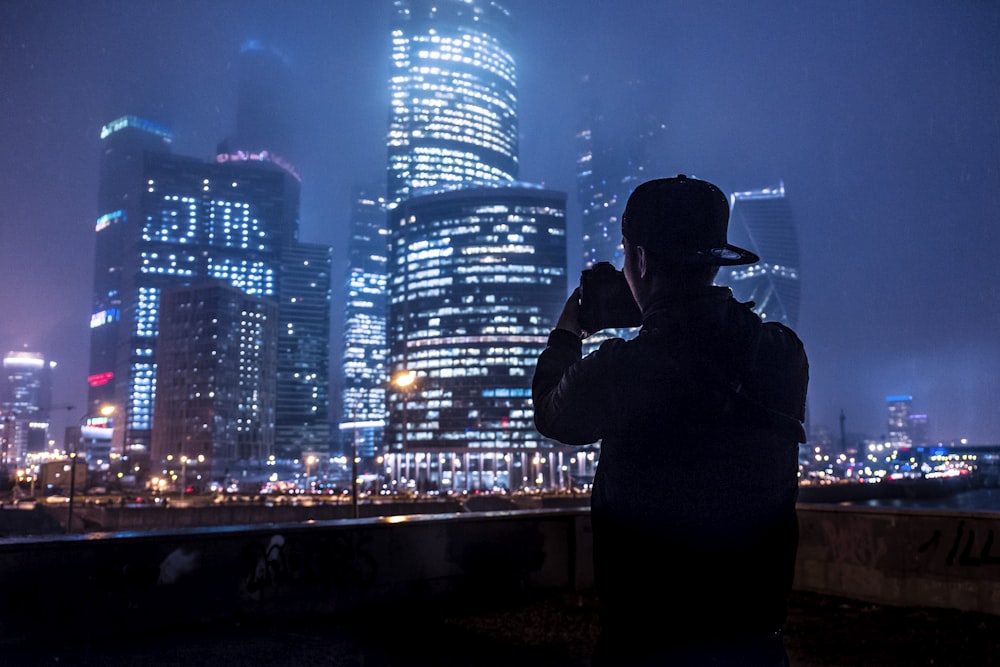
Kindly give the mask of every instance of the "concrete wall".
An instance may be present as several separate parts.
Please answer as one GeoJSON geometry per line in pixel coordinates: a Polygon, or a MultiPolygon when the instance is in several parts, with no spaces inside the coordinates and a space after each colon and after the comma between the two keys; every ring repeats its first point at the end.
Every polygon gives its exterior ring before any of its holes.
{"type": "MultiPolygon", "coordinates": [[[[130,634],[249,614],[352,613],[375,605],[417,613],[436,605],[495,605],[537,588],[584,591],[593,587],[589,511],[576,508],[422,515],[175,530],[105,533],[0,540],[0,639],[43,638],[55,628],[63,634],[130,634]]],[[[893,605],[944,607],[1000,614],[1000,515],[848,508],[805,504],[800,508],[801,540],[795,583],[799,589],[893,605]]]]}
{"type": "Polygon", "coordinates": [[[958,512],[935,510],[895,510],[817,505],[800,505],[800,539],[795,582],[798,589],[892,605],[941,607],[1000,615],[1000,514],[958,512]]]}

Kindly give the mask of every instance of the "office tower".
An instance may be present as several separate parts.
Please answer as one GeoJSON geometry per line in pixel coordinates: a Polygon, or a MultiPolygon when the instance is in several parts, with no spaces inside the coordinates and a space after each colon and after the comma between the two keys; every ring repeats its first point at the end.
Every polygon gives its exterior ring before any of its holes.
{"type": "Polygon", "coordinates": [[[330,441],[329,414],[330,394],[329,390],[330,318],[332,251],[331,246],[297,242],[285,244],[281,249],[278,286],[280,327],[278,332],[276,432],[274,454],[279,460],[293,461],[302,457],[305,452],[328,455],[330,441]]]}
{"type": "Polygon", "coordinates": [[[3,359],[4,379],[3,391],[0,395],[0,437],[0,467],[6,470],[23,463],[28,453],[44,451],[47,445],[52,382],[51,373],[55,362],[46,362],[43,354],[24,351],[11,351],[3,359]]]}
{"type": "Polygon", "coordinates": [[[355,191],[348,244],[349,251],[344,310],[343,385],[343,401],[340,422],[340,437],[345,450],[356,448],[360,457],[367,461],[384,451],[385,391],[387,367],[386,319],[388,310],[387,281],[387,262],[389,250],[389,234],[384,197],[375,193],[381,189],[372,186],[355,191]]]}
{"type": "Polygon", "coordinates": [[[908,447],[913,444],[909,428],[912,403],[912,395],[888,395],[886,399],[888,417],[887,421],[888,441],[897,447],[908,447]]]}
{"type": "Polygon", "coordinates": [[[227,489],[233,481],[239,481],[247,468],[262,470],[274,450],[278,353],[278,306],[276,300],[250,295],[224,281],[203,281],[193,285],[162,286],[159,297],[159,334],[156,344],[156,395],[152,444],[152,462],[165,467],[158,471],[168,485],[184,464],[181,485],[189,484],[192,476],[204,482],[194,485],[203,490],[213,483],[227,489]]]}
{"type": "Polygon", "coordinates": [[[647,180],[670,175],[657,173],[657,164],[665,154],[665,125],[656,113],[645,110],[656,106],[637,103],[644,93],[645,86],[639,80],[629,80],[612,84],[599,83],[588,77],[583,82],[584,98],[588,100],[576,138],[577,199],[581,209],[582,253],[582,268],[586,269],[601,261],[608,261],[620,270],[624,260],[621,242],[621,217],[628,197],[636,186],[647,180]]]}
{"type": "Polygon", "coordinates": [[[911,444],[914,446],[924,446],[929,444],[928,430],[929,424],[928,414],[924,413],[918,413],[908,415],[907,431],[910,437],[911,444]]]}
{"type": "MultiPolygon", "coordinates": [[[[276,438],[274,455],[280,460],[292,462],[301,458],[304,452],[328,454],[330,440],[329,409],[330,302],[332,255],[330,247],[287,240],[280,245],[281,264],[278,276],[281,327],[279,334],[276,438]]],[[[272,46],[251,39],[242,45],[239,57],[236,121],[236,131],[220,145],[216,160],[220,162],[270,162],[301,180],[293,164],[294,143],[293,138],[294,99],[291,68],[288,57],[272,46]]]]}
{"type": "Polygon", "coordinates": [[[416,382],[406,389],[388,385],[389,444],[395,456],[394,478],[420,490],[506,487],[517,488],[538,483],[539,474],[550,484],[557,463],[546,443],[534,428],[530,389],[534,366],[566,298],[566,195],[529,184],[493,184],[489,186],[447,189],[406,200],[390,214],[391,240],[388,333],[390,352],[390,378],[408,372],[416,374],[416,382]]]}
{"type": "Polygon", "coordinates": [[[217,161],[255,161],[272,162],[297,176],[293,158],[294,148],[292,125],[294,96],[292,82],[292,71],[287,57],[275,48],[251,39],[242,45],[238,62],[238,74],[236,132],[218,144],[217,161]]]}
{"type": "Polygon", "coordinates": [[[776,187],[732,193],[730,197],[731,214],[729,228],[730,242],[755,252],[761,259],[759,263],[720,270],[719,282],[731,287],[737,299],[756,303],[754,309],[764,320],[780,322],[795,328],[798,319],[800,298],[799,251],[795,221],[782,183],[776,187]]]}
{"type": "Polygon", "coordinates": [[[511,15],[501,4],[492,0],[395,0],[392,19],[391,103],[388,142],[388,199],[390,209],[419,189],[445,183],[464,183],[474,181],[514,181],[518,174],[518,138],[515,63],[510,51],[511,15]]]}
{"type": "Polygon", "coordinates": [[[271,298],[278,296],[283,251],[295,243],[298,222],[299,182],[288,172],[267,162],[209,163],[164,152],[169,134],[162,127],[129,116],[105,127],[95,261],[94,313],[92,317],[90,399],[91,405],[115,404],[115,449],[124,457],[125,469],[142,477],[148,473],[156,391],[156,353],[161,289],[173,286],[192,285],[211,279],[223,280],[252,297],[271,298]]]}

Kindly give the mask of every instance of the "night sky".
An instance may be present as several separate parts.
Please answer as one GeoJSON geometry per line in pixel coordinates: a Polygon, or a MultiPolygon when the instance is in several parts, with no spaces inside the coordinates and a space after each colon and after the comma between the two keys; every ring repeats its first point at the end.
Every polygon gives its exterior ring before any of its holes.
{"type": "MultiPolygon", "coordinates": [[[[1000,4],[991,0],[745,1],[674,2],[667,0],[508,0],[520,23],[514,50],[519,66],[521,179],[569,193],[571,238],[578,235],[573,138],[581,100],[579,82],[586,75],[609,91],[608,104],[649,106],[666,120],[666,148],[654,177],[686,173],[714,182],[728,192],[784,184],[798,224],[803,304],[797,329],[811,358],[810,421],[838,431],[842,409],[848,430],[876,437],[886,433],[885,396],[910,393],[915,411],[928,413],[932,438],[1000,444],[1000,122],[1000,4]],[[641,80],[646,92],[631,100],[613,93],[622,79],[641,80]]],[[[88,0],[0,0],[0,354],[25,348],[57,361],[54,404],[76,406],[53,419],[59,443],[65,419],[74,423],[84,414],[101,125],[133,113],[171,127],[175,153],[210,159],[219,141],[235,130],[236,68],[240,44],[252,37],[275,46],[290,56],[299,93],[290,106],[299,130],[292,155],[303,177],[300,239],[335,247],[333,367],[339,363],[346,230],[352,187],[381,179],[386,163],[390,2],[386,1],[88,0]]],[[[569,262],[572,283],[579,269],[579,244],[572,243],[569,262]]]]}

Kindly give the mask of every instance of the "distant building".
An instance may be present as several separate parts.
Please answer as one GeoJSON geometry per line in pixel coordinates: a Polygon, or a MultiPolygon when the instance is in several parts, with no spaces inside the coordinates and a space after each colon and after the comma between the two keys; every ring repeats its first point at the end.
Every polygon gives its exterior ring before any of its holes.
{"type": "Polygon", "coordinates": [[[277,367],[275,456],[280,460],[289,461],[300,460],[305,452],[328,454],[330,446],[330,383],[329,379],[332,255],[331,246],[317,244],[289,243],[281,250],[278,287],[279,318],[277,367]]]}
{"type": "Polygon", "coordinates": [[[357,437],[357,449],[362,458],[371,459],[384,450],[385,402],[385,384],[388,380],[388,354],[386,334],[386,321],[388,309],[388,271],[389,235],[384,197],[375,192],[380,189],[373,186],[355,193],[348,243],[348,262],[344,311],[344,342],[341,361],[343,365],[343,399],[340,422],[340,437],[344,451],[351,450],[357,437]]]}
{"type": "Polygon", "coordinates": [[[910,416],[913,399],[911,395],[888,395],[886,399],[888,417],[887,422],[888,441],[897,447],[908,447],[914,444],[910,430],[910,416]]]}
{"type": "Polygon", "coordinates": [[[420,189],[445,184],[493,181],[514,181],[518,175],[518,129],[515,61],[511,51],[511,18],[509,12],[496,0],[394,0],[392,22],[391,83],[390,121],[388,137],[388,205],[390,209],[420,189]]]}
{"type": "Polygon", "coordinates": [[[658,115],[641,109],[648,108],[636,103],[636,97],[643,94],[645,88],[641,81],[599,82],[587,76],[583,85],[586,102],[576,139],[576,165],[577,199],[581,209],[582,251],[583,269],[589,268],[599,261],[608,261],[621,270],[624,260],[621,239],[621,218],[627,200],[633,189],[644,181],[664,176],[657,172],[657,165],[664,157],[665,123],[658,115]]]}
{"type": "Polygon", "coordinates": [[[156,465],[173,462],[173,469],[160,469],[160,474],[175,474],[183,459],[198,462],[186,466],[227,487],[227,477],[238,477],[247,471],[261,475],[274,451],[278,354],[278,305],[274,300],[249,295],[219,280],[192,285],[164,287],[160,293],[159,334],[155,356],[157,368],[157,392],[151,456],[156,465]]]}
{"type": "Polygon", "coordinates": [[[51,399],[53,362],[47,362],[42,354],[23,351],[12,351],[5,356],[3,362],[4,373],[2,391],[0,395],[0,466],[8,469],[23,463],[27,453],[45,451],[47,446],[51,399]]]}
{"type": "Polygon", "coordinates": [[[530,388],[534,366],[566,297],[566,195],[529,184],[490,185],[430,193],[404,201],[391,215],[392,244],[390,257],[389,316],[390,378],[405,372],[417,373],[417,383],[406,391],[389,385],[389,449],[398,454],[398,478],[415,482],[418,488],[462,488],[466,485],[534,486],[539,474],[550,484],[558,457],[548,457],[543,465],[534,457],[549,454],[554,443],[544,440],[534,427],[530,388]],[[533,465],[552,468],[530,472],[533,465]]]}
{"type": "Polygon", "coordinates": [[[801,290],[799,248],[796,224],[783,184],[776,187],[732,193],[730,197],[731,216],[729,227],[730,242],[755,252],[760,258],[760,262],[750,265],[724,268],[720,271],[718,282],[730,286],[738,300],[755,302],[754,311],[767,321],[776,321],[795,328],[798,320],[801,290]]]}

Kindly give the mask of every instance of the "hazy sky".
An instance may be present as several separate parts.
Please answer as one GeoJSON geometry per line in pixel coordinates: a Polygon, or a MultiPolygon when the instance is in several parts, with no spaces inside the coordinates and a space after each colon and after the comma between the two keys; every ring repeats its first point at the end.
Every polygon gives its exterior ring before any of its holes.
{"type": "MultiPolygon", "coordinates": [[[[798,224],[801,251],[802,307],[797,329],[811,358],[810,420],[837,429],[841,409],[848,429],[876,436],[886,433],[885,395],[912,394],[914,410],[928,413],[932,437],[1000,443],[1000,232],[1000,4],[992,0],[906,0],[830,1],[508,0],[520,24],[515,47],[519,76],[522,179],[569,193],[571,234],[578,233],[573,141],[583,75],[607,83],[610,98],[618,80],[641,79],[649,92],[640,99],[609,99],[620,105],[649,105],[667,121],[667,147],[656,177],[685,172],[714,182],[728,192],[784,184],[798,224]]],[[[386,162],[390,2],[371,0],[156,0],[0,0],[0,353],[28,348],[58,361],[54,403],[78,406],[65,419],[78,420],[85,404],[100,126],[121,115],[139,114],[173,128],[175,153],[210,159],[219,141],[234,130],[237,58],[240,44],[253,37],[281,48],[291,58],[298,85],[296,159],[303,181],[301,240],[335,246],[333,366],[338,362],[346,231],[352,187],[381,178],[386,162]]],[[[578,245],[571,245],[570,271],[579,270],[578,245]]]]}

